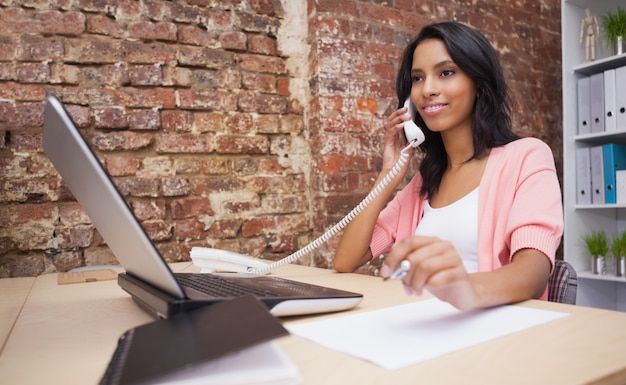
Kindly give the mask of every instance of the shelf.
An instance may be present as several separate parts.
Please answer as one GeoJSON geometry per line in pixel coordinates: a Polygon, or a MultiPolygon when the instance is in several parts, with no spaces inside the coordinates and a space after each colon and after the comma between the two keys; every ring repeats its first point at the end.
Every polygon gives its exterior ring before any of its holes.
{"type": "Polygon", "coordinates": [[[574,209],[578,210],[582,210],[603,209],[613,209],[626,208],[626,203],[621,203],[619,204],[594,204],[580,205],[576,205],[575,204],[574,209]]]}
{"type": "Polygon", "coordinates": [[[608,274],[602,275],[592,273],[589,269],[584,271],[577,271],[577,277],[580,279],[586,279],[603,281],[623,283],[626,283],[626,277],[618,277],[612,274],[608,274]]]}
{"type": "Polygon", "coordinates": [[[595,5],[603,5],[604,7],[611,6],[616,2],[613,0],[592,0],[594,1],[586,0],[565,0],[564,2],[568,4],[575,5],[582,8],[587,7],[589,7],[595,5]]]}
{"type": "Polygon", "coordinates": [[[596,73],[602,72],[609,69],[620,67],[626,65],[626,53],[624,54],[611,56],[597,60],[592,62],[579,65],[573,67],[573,72],[584,75],[592,75],[596,73]]]}
{"type": "Polygon", "coordinates": [[[585,17],[587,8],[600,20],[601,16],[623,4],[625,0],[561,0],[562,79],[563,133],[563,196],[564,218],[563,253],[564,259],[574,266],[582,283],[578,288],[578,304],[615,310],[626,310],[626,277],[615,277],[614,260],[607,260],[606,275],[592,274],[589,256],[580,240],[582,235],[594,229],[604,229],[610,234],[616,234],[626,230],[626,203],[600,204],[577,204],[577,185],[576,177],[578,173],[576,154],[579,149],[612,143],[626,145],[626,126],[620,123],[616,130],[605,131],[596,126],[597,131],[584,134],[578,134],[578,80],[596,74],[602,74],[611,69],[626,67],[626,54],[614,55],[606,44],[602,32],[596,41],[596,60],[592,62],[585,62],[585,46],[580,40],[581,22],[585,17]]]}
{"type": "Polygon", "coordinates": [[[591,144],[602,144],[611,142],[614,143],[626,144],[626,130],[622,129],[616,131],[609,131],[599,132],[587,134],[576,135],[573,137],[574,141],[583,142],[591,144]]]}

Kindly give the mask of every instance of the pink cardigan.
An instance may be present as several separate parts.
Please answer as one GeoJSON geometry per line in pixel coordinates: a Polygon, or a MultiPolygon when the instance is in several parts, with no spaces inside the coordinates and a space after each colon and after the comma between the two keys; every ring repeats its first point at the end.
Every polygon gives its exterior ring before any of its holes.
{"type": "MultiPolygon", "coordinates": [[[[522,138],[501,147],[493,148],[489,156],[485,170],[479,185],[478,262],[478,271],[491,271],[509,263],[513,254],[523,248],[534,248],[544,253],[554,266],[555,253],[560,243],[563,231],[563,213],[561,192],[552,152],[545,143],[535,138],[522,138]]],[[[418,173],[389,203],[379,216],[373,232],[370,248],[374,257],[388,252],[397,239],[403,239],[414,234],[415,230],[422,215],[425,200],[418,194],[423,180],[418,173]]],[[[540,299],[547,299],[547,289],[540,299]]]]}

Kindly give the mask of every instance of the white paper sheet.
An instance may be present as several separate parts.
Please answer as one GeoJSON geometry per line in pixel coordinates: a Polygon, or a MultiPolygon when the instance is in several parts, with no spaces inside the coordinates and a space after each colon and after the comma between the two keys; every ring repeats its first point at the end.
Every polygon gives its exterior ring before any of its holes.
{"type": "Polygon", "coordinates": [[[170,375],[156,380],[154,385],[283,385],[294,385],[301,384],[303,380],[298,369],[288,356],[282,350],[275,341],[268,341],[230,354],[208,362],[183,369],[170,375]]]}
{"type": "Polygon", "coordinates": [[[461,349],[567,316],[565,313],[513,306],[503,306],[484,310],[463,312],[444,302],[437,299],[430,299],[399,306],[316,321],[284,325],[290,332],[328,347],[372,362],[390,370],[394,370],[461,349]]]}

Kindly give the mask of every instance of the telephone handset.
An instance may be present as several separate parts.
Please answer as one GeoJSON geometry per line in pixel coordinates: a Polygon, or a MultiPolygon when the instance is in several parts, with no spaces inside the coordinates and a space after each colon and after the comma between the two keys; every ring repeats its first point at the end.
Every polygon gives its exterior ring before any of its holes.
{"type": "Polygon", "coordinates": [[[404,107],[408,108],[408,112],[412,119],[404,123],[404,131],[408,142],[415,148],[425,141],[425,137],[423,132],[420,128],[414,121],[416,113],[416,109],[409,96],[404,103],[404,107]]]}
{"type": "Polygon", "coordinates": [[[194,256],[199,258],[204,257],[215,262],[203,267],[231,271],[246,271],[252,274],[261,275],[266,274],[286,264],[292,263],[317,248],[339,232],[367,206],[397,175],[409,159],[409,149],[418,147],[425,139],[423,132],[414,122],[416,110],[410,99],[406,99],[404,106],[409,108],[412,119],[404,123],[404,132],[409,144],[401,150],[400,156],[397,162],[389,172],[358,205],[339,222],[325,233],[301,249],[278,261],[269,264],[259,265],[255,258],[239,255],[227,255],[214,249],[202,248],[194,248],[194,256]]]}

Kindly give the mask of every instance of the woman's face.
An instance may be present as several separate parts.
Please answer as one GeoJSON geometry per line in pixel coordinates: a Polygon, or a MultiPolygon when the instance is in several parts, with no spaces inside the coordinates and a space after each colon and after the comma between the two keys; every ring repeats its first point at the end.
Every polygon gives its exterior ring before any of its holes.
{"type": "Polygon", "coordinates": [[[472,114],[477,93],[474,81],[453,62],[443,42],[438,39],[429,39],[420,43],[414,51],[411,75],[412,81],[411,98],[418,112],[430,130],[436,132],[454,132],[458,130],[471,130],[472,114]]]}

